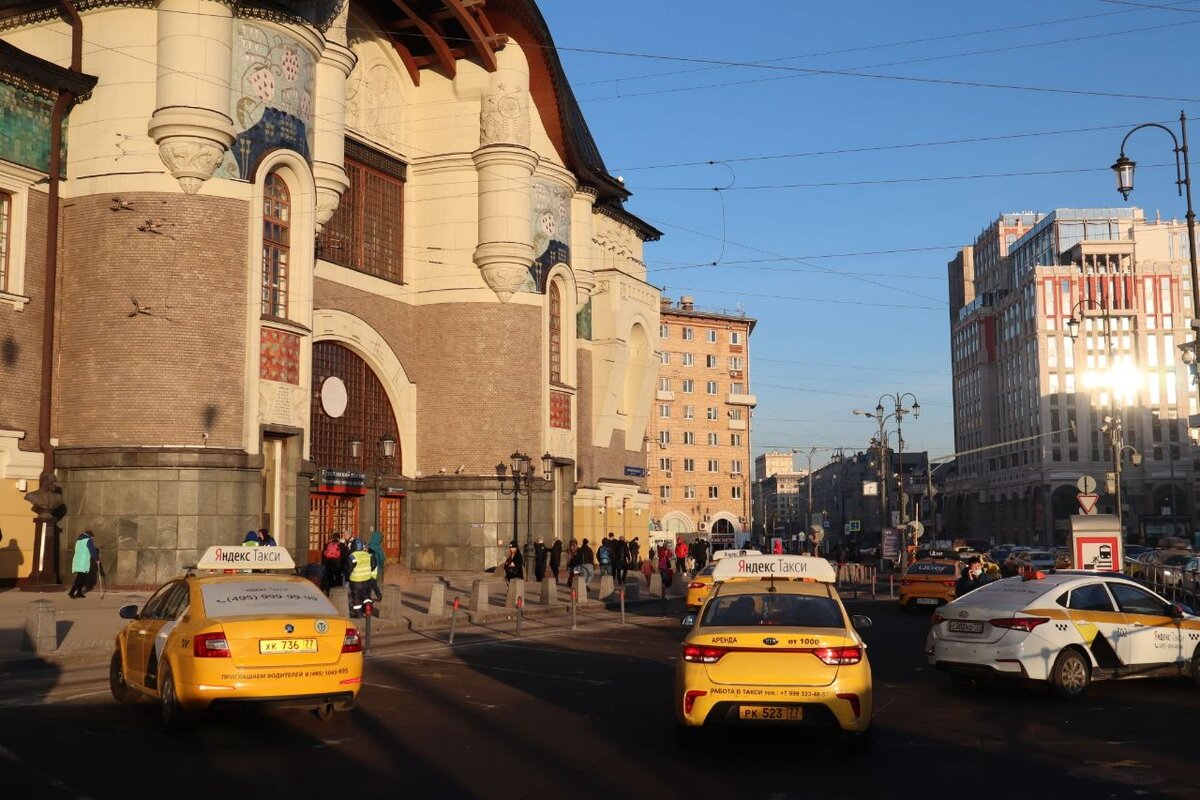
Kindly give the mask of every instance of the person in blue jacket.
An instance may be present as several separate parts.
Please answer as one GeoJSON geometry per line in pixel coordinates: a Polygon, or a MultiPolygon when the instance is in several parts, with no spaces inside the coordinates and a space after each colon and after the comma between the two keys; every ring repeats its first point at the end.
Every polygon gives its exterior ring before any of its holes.
{"type": "Polygon", "coordinates": [[[99,552],[95,545],[93,532],[89,528],[78,536],[74,546],[74,551],[72,563],[72,570],[75,575],[74,581],[68,595],[72,599],[84,597],[91,584],[90,577],[99,561],[99,552]]]}

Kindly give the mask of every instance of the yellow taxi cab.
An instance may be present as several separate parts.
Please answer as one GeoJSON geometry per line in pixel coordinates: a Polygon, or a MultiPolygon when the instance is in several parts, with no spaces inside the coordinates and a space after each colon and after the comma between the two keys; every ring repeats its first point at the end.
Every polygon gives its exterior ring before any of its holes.
{"type": "Polygon", "coordinates": [[[713,552],[711,562],[707,565],[688,582],[685,603],[686,610],[690,612],[698,611],[708,595],[713,583],[712,575],[718,560],[731,556],[760,555],[761,551],[750,549],[742,549],[738,550],[721,550],[713,552]]]}
{"type": "Polygon", "coordinates": [[[923,606],[933,608],[949,603],[955,599],[957,579],[961,576],[964,565],[957,557],[952,558],[939,551],[934,550],[922,552],[922,557],[910,564],[900,581],[899,594],[899,606],[906,610],[923,606]]]}
{"type": "Polygon", "coordinates": [[[286,549],[275,547],[217,547],[210,548],[188,574],[165,584],[141,607],[125,605],[119,614],[130,623],[118,633],[110,667],[110,689],[116,701],[127,703],[144,696],[158,701],[164,727],[178,728],[190,720],[192,713],[223,703],[254,701],[281,707],[311,709],[322,721],[352,707],[362,683],[362,644],[357,628],[338,613],[327,597],[310,580],[290,574],[251,573],[240,570],[294,570],[294,563],[286,549]]]}
{"type": "Polygon", "coordinates": [[[713,572],[714,588],[698,615],[685,616],[684,625],[689,628],[677,665],[673,707],[681,737],[691,734],[708,725],[800,725],[839,729],[849,734],[854,745],[866,745],[872,717],[872,676],[864,642],[858,631],[872,625],[868,617],[848,615],[835,589],[836,576],[829,562],[820,558],[790,555],[757,555],[721,559],[713,572]]]}

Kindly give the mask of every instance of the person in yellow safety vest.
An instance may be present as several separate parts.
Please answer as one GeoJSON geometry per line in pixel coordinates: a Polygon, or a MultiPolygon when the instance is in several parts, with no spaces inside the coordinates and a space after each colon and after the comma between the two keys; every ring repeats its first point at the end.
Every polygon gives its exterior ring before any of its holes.
{"type": "Polygon", "coordinates": [[[349,587],[350,617],[358,618],[362,616],[363,601],[370,596],[371,587],[378,568],[375,555],[365,548],[361,539],[355,538],[352,543],[347,567],[349,587]]]}

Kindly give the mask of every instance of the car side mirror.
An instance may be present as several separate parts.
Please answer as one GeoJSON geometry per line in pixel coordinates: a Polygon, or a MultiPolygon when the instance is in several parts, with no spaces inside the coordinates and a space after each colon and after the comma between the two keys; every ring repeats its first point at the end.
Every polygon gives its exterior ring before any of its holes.
{"type": "Polygon", "coordinates": [[[696,614],[688,614],[683,617],[681,624],[682,627],[689,628],[694,627],[696,623],[696,614]]]}
{"type": "Polygon", "coordinates": [[[863,630],[873,626],[873,621],[868,617],[864,615],[852,615],[851,619],[853,627],[858,630],[863,630]]]}
{"type": "Polygon", "coordinates": [[[136,619],[138,614],[138,605],[128,605],[120,608],[119,613],[120,618],[125,619],[136,619]]]}
{"type": "Polygon", "coordinates": [[[1184,615],[1183,608],[1177,603],[1172,603],[1168,608],[1167,615],[1173,619],[1181,619],[1184,615]]]}

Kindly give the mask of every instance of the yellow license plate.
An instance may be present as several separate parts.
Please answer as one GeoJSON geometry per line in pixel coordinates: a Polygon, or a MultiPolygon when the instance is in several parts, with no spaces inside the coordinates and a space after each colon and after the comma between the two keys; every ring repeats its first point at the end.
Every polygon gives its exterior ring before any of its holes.
{"type": "Polygon", "coordinates": [[[260,654],[285,653],[317,653],[317,639],[298,639],[265,639],[259,641],[260,654]]]}
{"type": "Polygon", "coordinates": [[[799,721],[803,719],[803,709],[798,707],[756,706],[739,706],[739,718],[743,720],[788,721],[799,721]]]}

